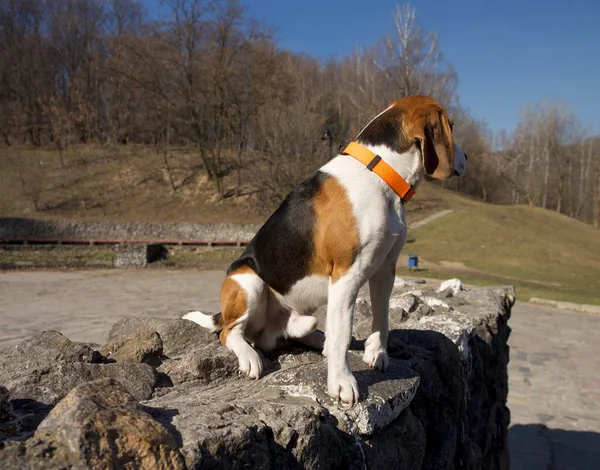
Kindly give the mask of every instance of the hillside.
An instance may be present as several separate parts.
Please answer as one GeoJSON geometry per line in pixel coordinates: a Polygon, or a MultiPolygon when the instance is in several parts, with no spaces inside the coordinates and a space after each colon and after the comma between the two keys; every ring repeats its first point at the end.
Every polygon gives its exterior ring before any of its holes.
{"type": "MultiPolygon", "coordinates": [[[[237,173],[233,168],[225,178],[226,193],[231,196],[219,200],[216,189],[203,172],[198,154],[193,148],[172,148],[169,160],[165,163],[164,154],[149,146],[131,144],[110,146],[79,145],[70,147],[61,154],[54,148],[36,148],[0,147],[0,217],[69,218],[151,221],[155,222],[178,221],[201,222],[262,222],[275,207],[275,202],[258,200],[252,181],[241,179],[241,196],[233,197],[237,184],[237,173]]],[[[435,188],[429,189],[426,183],[408,207],[412,220],[417,220],[447,206],[448,202],[441,198],[435,188]]]]}
{"type": "MultiPolygon", "coordinates": [[[[112,148],[73,147],[61,157],[56,151],[0,149],[0,217],[16,216],[38,218],[75,218],[150,221],[231,222],[262,222],[273,208],[254,197],[247,182],[242,181],[242,196],[218,200],[214,187],[199,170],[197,157],[191,149],[174,149],[169,164],[178,189],[174,192],[166,172],[164,158],[149,147],[130,145],[112,148]],[[36,197],[39,211],[33,205],[36,197]]],[[[419,253],[422,270],[419,275],[444,278],[455,276],[474,284],[515,284],[522,300],[534,295],[561,300],[600,304],[600,230],[553,212],[527,206],[501,206],[482,203],[429,183],[423,183],[407,207],[408,225],[445,209],[454,212],[411,232],[398,271],[405,274],[407,253],[419,253]]],[[[233,171],[225,181],[231,189],[235,186],[236,176],[233,171]]],[[[198,262],[204,266],[203,258],[198,262]]]]}
{"type": "MultiPolygon", "coordinates": [[[[453,212],[412,232],[404,254],[417,253],[423,261],[421,275],[446,278],[451,275],[476,284],[512,284],[517,286],[518,295],[521,300],[527,300],[533,295],[555,299],[596,304],[600,304],[600,231],[590,226],[551,211],[527,206],[496,206],[468,200],[454,194],[444,199],[453,212]]],[[[449,192],[437,189],[442,194],[449,192]]]]}

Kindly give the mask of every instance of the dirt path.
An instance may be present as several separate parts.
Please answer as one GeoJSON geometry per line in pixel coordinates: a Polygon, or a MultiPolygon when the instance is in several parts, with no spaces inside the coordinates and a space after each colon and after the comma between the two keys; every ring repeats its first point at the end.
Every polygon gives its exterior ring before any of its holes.
{"type": "Polygon", "coordinates": [[[409,230],[415,230],[431,222],[447,215],[453,212],[453,210],[442,210],[422,219],[408,225],[409,230]]]}

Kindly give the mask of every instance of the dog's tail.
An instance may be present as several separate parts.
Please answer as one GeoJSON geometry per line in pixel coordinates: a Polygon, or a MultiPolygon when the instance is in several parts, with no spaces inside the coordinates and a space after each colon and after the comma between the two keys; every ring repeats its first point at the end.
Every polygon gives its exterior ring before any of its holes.
{"type": "Polygon", "coordinates": [[[183,316],[182,318],[196,323],[203,327],[215,332],[223,328],[223,318],[221,313],[213,314],[206,314],[199,311],[191,311],[183,316]]]}

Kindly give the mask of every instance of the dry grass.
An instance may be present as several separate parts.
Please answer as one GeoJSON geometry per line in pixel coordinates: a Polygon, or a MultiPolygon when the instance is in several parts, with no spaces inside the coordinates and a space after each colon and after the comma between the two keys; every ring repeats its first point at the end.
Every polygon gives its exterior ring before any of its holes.
{"type": "MultiPolygon", "coordinates": [[[[61,154],[56,149],[0,148],[0,216],[10,217],[104,219],[146,221],[191,221],[220,222],[228,221],[253,222],[264,220],[265,208],[247,195],[236,198],[232,197],[220,200],[214,187],[203,172],[197,152],[189,148],[177,148],[172,150],[169,162],[176,190],[172,188],[163,153],[150,147],[132,144],[106,147],[87,145],[73,146],[61,154]],[[38,207],[36,211],[34,200],[36,197],[38,207]]],[[[232,174],[225,179],[231,189],[235,186],[236,176],[232,174]]],[[[247,191],[247,186],[242,186],[242,194],[247,191]]]]}
{"type": "MultiPolygon", "coordinates": [[[[198,153],[192,148],[173,148],[168,163],[177,189],[173,191],[162,152],[149,146],[130,144],[102,147],[95,145],[75,145],[60,154],[55,148],[38,148],[0,147],[0,217],[107,219],[125,221],[255,222],[262,222],[275,207],[258,200],[250,185],[242,181],[242,196],[219,200],[214,184],[209,181],[201,167],[198,153]],[[38,211],[33,200],[37,199],[38,211]]],[[[436,187],[425,182],[407,207],[410,221],[417,220],[458,202],[446,200],[436,187]]],[[[233,170],[225,179],[227,191],[232,194],[237,184],[237,176],[233,170]]]]}
{"type": "MultiPolygon", "coordinates": [[[[0,216],[20,216],[42,218],[89,218],[139,221],[262,222],[272,210],[249,195],[218,200],[214,186],[204,177],[197,152],[188,148],[173,149],[169,163],[178,190],[172,190],[162,154],[147,146],[132,145],[107,147],[73,146],[61,156],[55,149],[38,149],[0,148],[0,216]],[[34,207],[32,193],[39,189],[38,211],[34,207]]],[[[478,284],[516,284],[521,299],[527,299],[532,295],[579,302],[600,303],[600,232],[589,226],[553,212],[525,206],[494,206],[469,199],[435,185],[423,183],[407,207],[407,218],[410,223],[444,209],[452,209],[453,213],[430,223],[410,234],[414,241],[406,246],[404,252],[418,252],[425,270],[419,274],[441,278],[457,276],[468,282],[478,284]]],[[[239,250],[200,250],[187,252],[173,252],[170,259],[158,266],[223,268],[238,255],[239,250]]],[[[235,186],[236,176],[232,173],[225,181],[229,190],[235,186]]]]}

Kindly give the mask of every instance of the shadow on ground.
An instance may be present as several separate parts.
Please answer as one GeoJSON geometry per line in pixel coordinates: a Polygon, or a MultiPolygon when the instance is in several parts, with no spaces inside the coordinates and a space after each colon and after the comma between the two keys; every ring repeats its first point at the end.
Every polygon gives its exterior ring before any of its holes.
{"type": "Polygon", "coordinates": [[[522,425],[512,425],[509,430],[509,445],[511,461],[511,470],[595,470],[600,469],[600,433],[584,431],[575,431],[559,429],[551,429],[542,424],[534,424],[522,425]]]}

